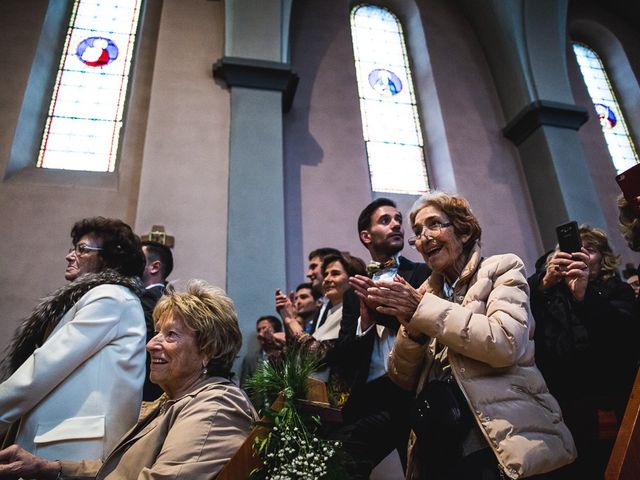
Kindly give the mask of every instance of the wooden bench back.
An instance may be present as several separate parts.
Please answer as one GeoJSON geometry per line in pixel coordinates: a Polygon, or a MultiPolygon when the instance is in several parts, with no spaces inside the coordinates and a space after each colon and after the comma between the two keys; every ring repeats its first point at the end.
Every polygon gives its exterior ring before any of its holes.
{"type": "Polygon", "coordinates": [[[621,424],[607,468],[605,472],[605,480],[636,480],[640,479],[640,369],[637,374],[627,407],[621,424]]]}

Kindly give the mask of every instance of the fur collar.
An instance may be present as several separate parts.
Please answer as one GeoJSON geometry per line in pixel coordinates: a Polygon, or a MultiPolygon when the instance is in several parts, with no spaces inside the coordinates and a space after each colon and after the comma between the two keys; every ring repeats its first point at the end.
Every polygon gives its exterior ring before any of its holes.
{"type": "Polygon", "coordinates": [[[107,284],[123,285],[139,297],[143,289],[140,279],[136,277],[126,277],[113,270],[109,269],[98,273],[85,274],[42,299],[40,303],[34,310],[21,324],[16,331],[8,349],[8,353],[0,365],[0,379],[4,381],[17,370],[34,351],[38,347],[42,345],[50,333],[57,325],[66,312],[84,295],[90,290],[100,285],[107,284]]]}

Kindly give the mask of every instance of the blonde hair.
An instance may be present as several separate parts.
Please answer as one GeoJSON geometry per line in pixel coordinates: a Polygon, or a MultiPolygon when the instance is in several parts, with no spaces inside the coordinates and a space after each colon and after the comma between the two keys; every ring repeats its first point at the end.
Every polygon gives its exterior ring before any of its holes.
{"type": "Polygon", "coordinates": [[[469,238],[464,245],[465,250],[469,248],[476,242],[480,240],[482,231],[478,220],[472,212],[468,201],[461,196],[451,195],[443,192],[433,191],[422,196],[416,200],[411,209],[409,217],[413,229],[416,216],[420,210],[428,206],[433,206],[445,213],[453,225],[454,231],[457,236],[468,234],[469,238]]]}
{"type": "Polygon", "coordinates": [[[153,319],[156,326],[161,326],[169,313],[179,317],[189,329],[195,332],[196,344],[200,352],[211,358],[206,367],[210,375],[228,375],[234,360],[242,344],[242,337],[238,323],[236,310],[233,302],[222,289],[212,286],[202,280],[189,280],[185,292],[177,292],[171,284],[158,302],[153,312],[153,319]]]}
{"type": "Polygon", "coordinates": [[[620,230],[628,244],[630,249],[636,251],[640,251],[640,214],[628,202],[622,195],[618,199],[619,227],[620,230]]]}
{"type": "Polygon", "coordinates": [[[617,268],[620,264],[620,255],[615,255],[608,241],[606,231],[584,224],[580,226],[579,230],[582,241],[585,246],[590,246],[594,248],[600,253],[601,257],[600,265],[601,269],[600,275],[603,279],[607,279],[615,275],[617,268]]]}

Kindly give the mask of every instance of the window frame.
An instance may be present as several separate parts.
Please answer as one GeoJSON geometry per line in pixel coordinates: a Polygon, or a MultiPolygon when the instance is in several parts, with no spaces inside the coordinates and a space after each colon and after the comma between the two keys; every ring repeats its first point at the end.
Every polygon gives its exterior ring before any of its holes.
{"type": "MultiPolygon", "coordinates": [[[[605,89],[611,96],[614,105],[611,105],[619,112],[612,112],[618,114],[617,122],[621,128],[623,138],[628,141],[628,145],[635,160],[635,164],[640,163],[640,157],[636,137],[635,139],[620,96],[612,80],[610,72],[599,52],[588,43],[582,40],[571,39],[570,44],[570,48],[578,64],[578,70],[587,90],[587,94],[593,106],[592,114],[597,114],[594,107],[600,102],[596,102],[589,87],[589,82],[586,77],[578,58],[578,54],[575,50],[576,46],[583,48],[593,55],[599,66],[599,70],[602,74],[605,82],[608,88],[605,89]]],[[[600,131],[602,132],[606,147],[610,156],[613,168],[619,173],[631,167],[627,165],[617,164],[625,159],[619,158],[614,158],[615,154],[614,147],[616,146],[611,144],[606,131],[602,125],[600,131]]]]}
{"type": "MultiPolygon", "coordinates": [[[[351,6],[349,15],[350,23],[350,28],[356,73],[356,77],[359,78],[366,73],[361,68],[361,59],[357,57],[358,48],[355,18],[358,9],[365,7],[383,10],[394,18],[400,39],[401,55],[400,59],[406,74],[406,82],[409,86],[408,94],[410,103],[403,103],[412,110],[413,126],[418,143],[412,144],[399,141],[395,142],[384,142],[379,139],[372,139],[371,126],[366,121],[371,112],[365,109],[367,102],[373,101],[360,88],[366,88],[364,80],[358,80],[357,85],[359,106],[362,123],[363,140],[365,144],[370,184],[373,193],[386,193],[394,195],[420,195],[433,189],[433,182],[430,173],[427,149],[427,144],[421,110],[421,104],[416,86],[416,75],[411,60],[409,40],[400,15],[396,14],[390,6],[366,2],[358,2],[351,6]],[[408,149],[417,147],[420,151],[420,165],[414,163],[414,167],[421,168],[425,184],[425,190],[398,188],[379,188],[374,185],[374,165],[371,147],[380,148],[394,143],[399,144],[408,149]]],[[[383,70],[389,63],[378,65],[383,70]]]]}
{"type": "Polygon", "coordinates": [[[143,0],[139,20],[137,40],[133,55],[127,97],[123,107],[123,119],[125,123],[121,131],[116,168],[113,172],[47,169],[36,167],[45,122],[53,88],[69,24],[72,3],[68,1],[48,3],[22,102],[21,108],[3,178],[5,183],[66,187],[76,187],[101,190],[116,191],[121,190],[121,182],[127,183],[138,175],[144,151],[145,130],[149,113],[149,102],[163,2],[150,2],[143,0]]]}

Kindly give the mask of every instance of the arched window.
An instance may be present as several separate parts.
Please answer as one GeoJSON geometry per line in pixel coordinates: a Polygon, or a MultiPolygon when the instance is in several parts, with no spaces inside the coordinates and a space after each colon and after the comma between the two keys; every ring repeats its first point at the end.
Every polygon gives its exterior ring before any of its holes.
{"type": "Polygon", "coordinates": [[[68,29],[43,134],[37,167],[58,169],[114,172],[117,153],[137,28],[142,0],[120,0],[116,2],[103,0],[74,0],[68,29]]]}
{"type": "Polygon", "coordinates": [[[590,96],[599,119],[606,142],[615,167],[618,173],[626,170],[640,161],[628,128],[610,81],[600,58],[594,50],[582,43],[573,42],[573,49],[590,96]]]}
{"type": "Polygon", "coordinates": [[[396,16],[384,8],[368,5],[359,5],[353,8],[351,15],[351,26],[364,138],[368,159],[372,191],[414,194],[423,193],[429,189],[420,122],[402,27],[396,16]]]}

